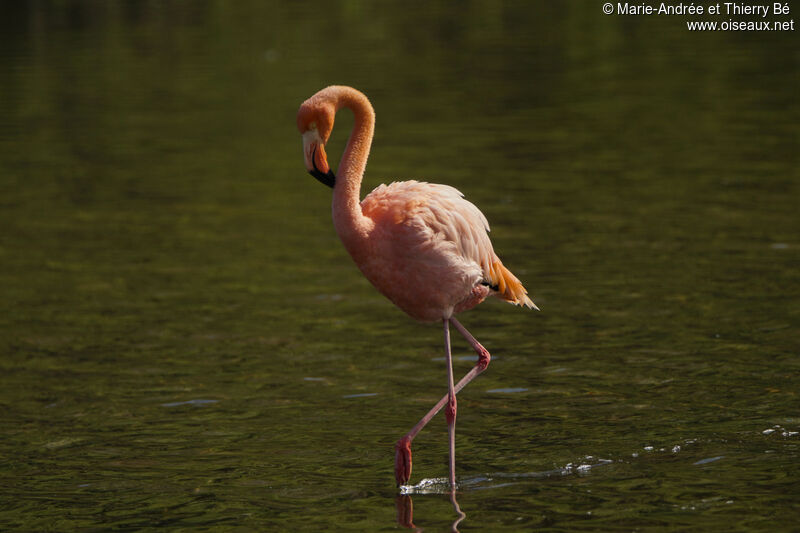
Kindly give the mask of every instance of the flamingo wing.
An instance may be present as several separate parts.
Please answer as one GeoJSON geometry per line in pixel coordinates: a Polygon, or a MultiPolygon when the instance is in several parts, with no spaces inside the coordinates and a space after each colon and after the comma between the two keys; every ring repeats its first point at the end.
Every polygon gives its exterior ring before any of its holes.
{"type": "Polygon", "coordinates": [[[502,263],[495,253],[488,233],[490,229],[487,219],[477,207],[466,199],[460,191],[451,186],[410,180],[379,186],[362,201],[362,212],[385,227],[390,226],[407,240],[410,234],[417,240],[416,247],[434,247],[441,253],[449,255],[448,259],[458,265],[470,287],[480,284],[487,285],[502,299],[514,304],[535,307],[521,283],[502,263]]]}

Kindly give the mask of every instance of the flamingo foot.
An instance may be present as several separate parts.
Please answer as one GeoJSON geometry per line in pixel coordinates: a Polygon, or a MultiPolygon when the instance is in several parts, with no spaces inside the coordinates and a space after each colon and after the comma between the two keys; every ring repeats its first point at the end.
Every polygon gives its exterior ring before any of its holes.
{"type": "Polygon", "coordinates": [[[412,469],[411,440],[406,436],[399,440],[395,446],[396,453],[395,464],[395,474],[397,486],[401,486],[406,484],[409,481],[412,469]]]}

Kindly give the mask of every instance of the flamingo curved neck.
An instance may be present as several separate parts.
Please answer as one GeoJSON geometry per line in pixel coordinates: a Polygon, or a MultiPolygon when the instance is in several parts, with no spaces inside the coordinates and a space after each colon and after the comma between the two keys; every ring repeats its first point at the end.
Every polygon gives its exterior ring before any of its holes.
{"type": "Polygon", "coordinates": [[[358,253],[358,243],[366,239],[374,224],[371,219],[363,215],[360,203],[360,189],[368,158],[374,131],[375,114],[370,102],[362,93],[348,87],[331,87],[336,109],[347,108],[354,113],[354,125],[338,168],[337,177],[333,192],[332,211],[334,226],[340,238],[352,256],[358,253]]]}

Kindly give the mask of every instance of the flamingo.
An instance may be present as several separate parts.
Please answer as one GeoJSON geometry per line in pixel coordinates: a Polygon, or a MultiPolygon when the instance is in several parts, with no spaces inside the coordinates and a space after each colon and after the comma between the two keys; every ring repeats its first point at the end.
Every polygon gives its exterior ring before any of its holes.
{"type": "Polygon", "coordinates": [[[360,190],[374,133],[375,113],[367,97],[356,89],[345,86],[330,86],[319,91],[301,105],[297,115],[297,126],[302,136],[305,165],[310,174],[332,189],[332,214],[334,227],[344,246],[362,273],[380,292],[411,317],[422,322],[442,321],[448,384],[447,394],[405,435],[395,444],[395,476],[398,487],[404,485],[410,480],[412,465],[411,441],[444,406],[449,436],[449,481],[451,489],[455,491],[455,428],[457,409],[456,394],[488,366],[492,356],[455,317],[456,313],[471,309],[491,295],[512,304],[538,309],[519,280],[506,268],[495,253],[488,235],[489,225],[485,216],[456,189],[450,186],[411,180],[382,184],[360,201],[360,190]],[[330,168],[324,148],[331,134],[336,113],[341,108],[351,109],[354,116],[354,125],[336,174],[330,168]],[[454,326],[478,354],[477,363],[458,383],[454,383],[450,338],[450,325],[454,326]]]}

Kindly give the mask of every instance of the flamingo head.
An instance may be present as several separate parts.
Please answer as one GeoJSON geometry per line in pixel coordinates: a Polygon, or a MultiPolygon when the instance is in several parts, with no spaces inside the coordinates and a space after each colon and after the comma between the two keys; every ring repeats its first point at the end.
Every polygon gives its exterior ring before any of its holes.
{"type": "Polygon", "coordinates": [[[298,112],[297,119],[298,129],[302,135],[305,165],[310,174],[324,184],[332,188],[335,183],[335,176],[328,163],[324,147],[330,136],[333,126],[335,111],[334,105],[319,102],[312,98],[303,103],[298,112]]]}

